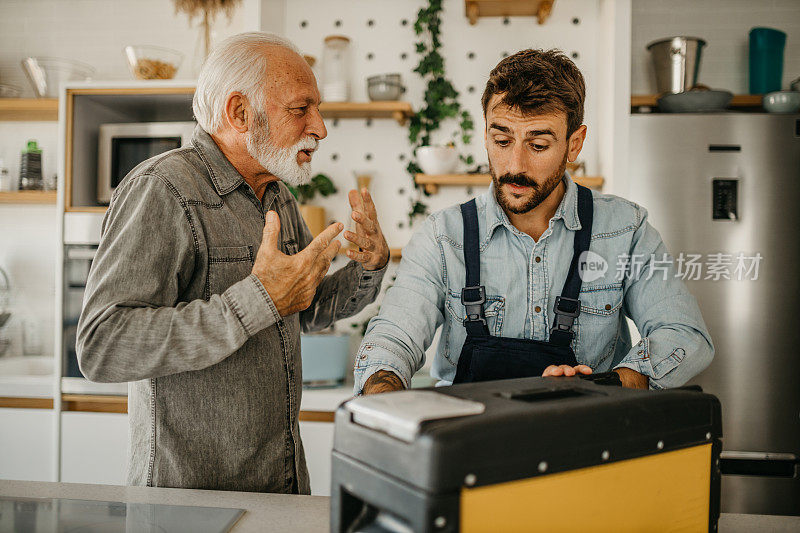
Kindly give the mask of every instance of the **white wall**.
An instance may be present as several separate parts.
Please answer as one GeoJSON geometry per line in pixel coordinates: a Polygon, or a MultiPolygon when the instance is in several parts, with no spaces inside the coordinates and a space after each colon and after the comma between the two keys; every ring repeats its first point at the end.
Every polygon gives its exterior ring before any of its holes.
{"type": "Polygon", "coordinates": [[[632,74],[631,85],[633,94],[652,94],[656,92],[654,71],[646,44],[664,37],[680,35],[694,36],[706,40],[707,44],[703,50],[698,81],[715,89],[725,89],[737,94],[749,94],[748,69],[748,35],[751,28],[759,26],[771,27],[788,33],[784,55],[783,89],[788,89],[788,84],[800,75],[800,3],[796,0],[701,0],[633,0],[632,27],[632,74]]]}
{"type": "MultiPolygon", "coordinates": [[[[34,96],[19,63],[26,56],[44,56],[68,58],[86,62],[97,69],[96,79],[131,80],[122,50],[127,44],[152,44],[180,50],[186,56],[177,76],[181,78],[195,78],[193,71],[201,57],[194,53],[200,46],[197,27],[191,27],[185,15],[176,15],[171,0],[1,0],[0,5],[0,83],[15,85],[23,89],[23,96],[34,96]]],[[[45,353],[53,353],[56,227],[57,212],[55,206],[20,206],[0,204],[0,267],[6,270],[12,279],[16,309],[38,321],[45,353]]],[[[19,174],[20,153],[28,139],[36,139],[43,150],[43,172],[49,176],[57,172],[58,132],[56,122],[0,122],[0,157],[16,181],[19,174]]],[[[230,22],[223,16],[218,21],[214,35],[217,41],[235,33],[258,28],[259,0],[245,0],[230,22]]],[[[15,338],[10,353],[20,353],[19,323],[14,319],[3,332],[15,338]]]]}

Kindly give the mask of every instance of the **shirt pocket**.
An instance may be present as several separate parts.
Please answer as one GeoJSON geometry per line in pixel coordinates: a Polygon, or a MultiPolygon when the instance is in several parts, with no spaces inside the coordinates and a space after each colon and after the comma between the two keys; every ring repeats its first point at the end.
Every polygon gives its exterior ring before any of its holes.
{"type": "Polygon", "coordinates": [[[619,327],[624,294],[621,283],[583,286],[579,298],[581,303],[580,313],[576,320],[576,342],[574,346],[577,359],[579,363],[587,364],[595,370],[602,369],[614,352],[619,335],[619,327]]]}
{"type": "Polygon", "coordinates": [[[251,273],[253,264],[253,246],[233,246],[229,247],[209,247],[208,281],[207,286],[209,296],[213,294],[221,294],[232,285],[245,278],[251,273]]]}

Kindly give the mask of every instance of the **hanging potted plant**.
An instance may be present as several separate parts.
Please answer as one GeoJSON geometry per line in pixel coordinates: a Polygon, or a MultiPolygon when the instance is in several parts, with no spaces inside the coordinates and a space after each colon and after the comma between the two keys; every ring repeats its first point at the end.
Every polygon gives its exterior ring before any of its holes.
{"type": "MultiPolygon", "coordinates": [[[[414,159],[408,164],[407,169],[413,180],[416,173],[439,174],[446,174],[454,171],[459,160],[466,165],[474,164],[472,156],[459,155],[454,140],[442,145],[433,144],[432,133],[440,129],[444,121],[450,119],[457,120],[460,128],[460,141],[465,145],[470,143],[474,126],[470,113],[462,109],[458,99],[459,94],[446,76],[444,59],[441,54],[441,22],[442,0],[429,0],[428,5],[419,10],[413,29],[420,40],[416,43],[416,51],[420,56],[420,62],[414,70],[427,83],[422,105],[409,122],[409,139],[412,145],[414,159]]],[[[427,205],[422,202],[421,197],[424,191],[417,185],[420,195],[412,202],[409,214],[409,222],[412,223],[415,216],[427,214],[427,205]]],[[[458,136],[458,130],[453,136],[458,136]]]]}
{"type": "Polygon", "coordinates": [[[325,229],[326,225],[326,215],[324,207],[309,204],[317,196],[326,197],[336,193],[337,190],[330,178],[323,174],[316,174],[309,183],[295,187],[289,186],[289,189],[298,201],[300,212],[304,219],[311,233],[315,236],[325,229]]]}

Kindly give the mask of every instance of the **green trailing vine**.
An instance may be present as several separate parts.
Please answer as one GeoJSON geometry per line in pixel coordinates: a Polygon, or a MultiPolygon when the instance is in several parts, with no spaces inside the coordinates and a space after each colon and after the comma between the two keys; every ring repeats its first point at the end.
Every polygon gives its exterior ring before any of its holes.
{"type": "MultiPolygon", "coordinates": [[[[423,105],[409,121],[409,139],[415,157],[417,148],[431,144],[431,133],[440,129],[443,122],[448,119],[458,120],[460,129],[460,141],[464,144],[469,144],[474,130],[473,120],[469,112],[462,109],[458,99],[459,94],[451,83],[446,77],[444,59],[441,54],[441,16],[443,0],[428,0],[428,5],[419,10],[414,26],[414,30],[419,39],[416,43],[416,51],[420,56],[420,61],[414,71],[421,76],[426,83],[423,105]]],[[[409,213],[409,223],[412,223],[415,217],[427,214],[427,205],[419,197],[412,201],[409,213]]],[[[406,168],[413,180],[415,174],[423,172],[413,157],[406,168]]],[[[460,155],[460,160],[467,165],[474,164],[473,157],[460,155]]],[[[421,186],[416,187],[423,194],[427,194],[421,186]]],[[[454,139],[459,133],[455,131],[454,139]]]]}

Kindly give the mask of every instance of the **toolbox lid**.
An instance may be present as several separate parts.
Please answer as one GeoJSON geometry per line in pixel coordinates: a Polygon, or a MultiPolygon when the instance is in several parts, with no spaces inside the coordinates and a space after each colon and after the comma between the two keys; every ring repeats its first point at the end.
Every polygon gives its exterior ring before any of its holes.
{"type": "Polygon", "coordinates": [[[406,442],[412,442],[418,434],[422,423],[426,421],[437,420],[480,414],[485,411],[485,405],[480,402],[442,395],[433,391],[413,390],[398,394],[391,393],[359,397],[346,403],[345,407],[351,414],[354,423],[382,432],[406,442]]]}

